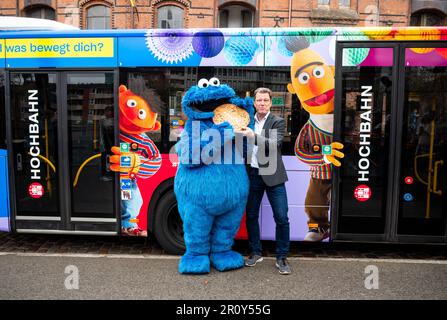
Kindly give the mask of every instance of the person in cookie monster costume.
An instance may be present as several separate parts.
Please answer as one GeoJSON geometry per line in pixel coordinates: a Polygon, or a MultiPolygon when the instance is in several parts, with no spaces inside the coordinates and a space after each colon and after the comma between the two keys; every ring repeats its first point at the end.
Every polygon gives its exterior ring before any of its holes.
{"type": "Polygon", "coordinates": [[[187,252],[181,257],[179,264],[179,272],[185,274],[198,274],[209,273],[211,265],[219,271],[226,271],[243,267],[244,263],[243,257],[238,253],[232,250],[233,240],[239,228],[245,209],[249,188],[249,181],[243,159],[243,150],[236,148],[235,137],[232,125],[227,121],[217,124],[213,121],[216,108],[228,106],[240,108],[248,112],[249,126],[253,128],[254,122],[254,110],[252,100],[248,98],[242,99],[236,96],[235,91],[227,85],[223,84],[217,78],[201,79],[197,85],[190,88],[185,94],[182,100],[183,111],[188,118],[180,140],[176,145],[176,150],[179,157],[179,165],[174,184],[174,188],[178,203],[179,212],[183,221],[184,237],[187,252]]]}

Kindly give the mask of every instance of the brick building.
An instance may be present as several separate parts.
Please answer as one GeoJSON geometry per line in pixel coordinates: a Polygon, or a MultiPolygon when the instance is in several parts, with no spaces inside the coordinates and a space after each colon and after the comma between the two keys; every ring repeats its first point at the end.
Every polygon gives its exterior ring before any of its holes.
{"type": "Polygon", "coordinates": [[[40,17],[55,20],[88,29],[103,28],[162,28],[227,27],[271,27],[328,26],[332,25],[359,26],[369,25],[384,26],[429,25],[445,25],[447,13],[447,0],[273,0],[119,0],[0,0],[0,15],[40,17]]]}

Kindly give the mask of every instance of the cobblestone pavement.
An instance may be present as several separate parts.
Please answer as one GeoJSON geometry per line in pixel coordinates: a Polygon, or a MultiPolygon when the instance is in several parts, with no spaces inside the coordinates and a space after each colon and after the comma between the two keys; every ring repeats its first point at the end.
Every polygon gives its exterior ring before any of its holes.
{"type": "MultiPolygon", "coordinates": [[[[160,246],[152,237],[146,238],[114,237],[58,235],[41,235],[0,233],[0,252],[50,253],[105,254],[154,255],[162,255],[166,254],[160,246]]],[[[424,259],[447,260],[447,245],[409,245],[346,243],[317,243],[291,242],[290,257],[349,258],[392,259],[424,259]]],[[[275,243],[271,241],[263,241],[264,256],[274,256],[275,243]]],[[[234,249],[245,255],[249,254],[247,241],[237,240],[234,249]]]]}

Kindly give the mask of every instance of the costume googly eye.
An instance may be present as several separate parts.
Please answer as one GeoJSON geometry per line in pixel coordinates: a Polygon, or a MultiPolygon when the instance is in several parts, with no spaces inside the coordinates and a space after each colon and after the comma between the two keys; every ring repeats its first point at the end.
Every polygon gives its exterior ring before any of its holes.
{"type": "Polygon", "coordinates": [[[209,85],[214,86],[219,86],[220,84],[220,80],[218,78],[214,77],[209,80],[209,85]]]}
{"type": "Polygon", "coordinates": [[[312,72],[315,77],[318,78],[322,78],[324,76],[325,72],[323,67],[322,66],[318,66],[314,68],[312,72]]]}
{"type": "Polygon", "coordinates": [[[199,88],[204,88],[208,87],[209,83],[207,79],[203,78],[199,80],[198,85],[199,88]]]}
{"type": "Polygon", "coordinates": [[[305,84],[307,84],[310,78],[310,76],[307,72],[303,72],[299,74],[298,79],[299,82],[304,85],[305,84]]]}
{"type": "Polygon", "coordinates": [[[142,109],[141,108],[138,112],[138,117],[140,120],[144,120],[146,117],[146,111],[142,109]]]}
{"type": "Polygon", "coordinates": [[[135,108],[133,107],[137,106],[137,102],[133,99],[129,99],[127,102],[127,106],[131,108],[135,108]]]}

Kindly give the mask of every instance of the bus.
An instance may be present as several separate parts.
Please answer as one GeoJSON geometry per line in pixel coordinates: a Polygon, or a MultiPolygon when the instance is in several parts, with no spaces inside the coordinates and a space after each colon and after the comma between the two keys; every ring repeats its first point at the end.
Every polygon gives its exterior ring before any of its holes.
{"type": "MultiPolygon", "coordinates": [[[[186,119],[181,104],[183,94],[202,79],[218,78],[222,84],[229,84],[240,97],[252,96],[257,87],[268,87],[273,91],[271,111],[286,120],[286,131],[281,150],[288,177],[286,184],[292,241],[304,241],[311,227],[324,235],[312,241],[336,241],[447,244],[447,27],[372,27],[368,28],[274,28],[150,30],[82,30],[0,32],[0,231],[23,233],[142,236],[154,235],[166,252],[179,253],[184,250],[182,223],[178,213],[173,184],[178,164],[173,149],[181,134],[186,119]],[[124,176],[117,172],[129,166],[130,154],[137,153],[142,161],[141,168],[124,176]],[[338,144],[328,144],[324,141],[329,135],[338,144]],[[345,154],[343,159],[335,157],[337,149],[345,154]],[[143,124],[152,118],[152,125],[143,124]],[[139,193],[131,186],[136,183],[139,193]]],[[[260,211],[261,239],[275,240],[275,226],[269,201],[264,197],[260,211]]],[[[247,239],[244,218],[236,239],[247,239]]]]}

